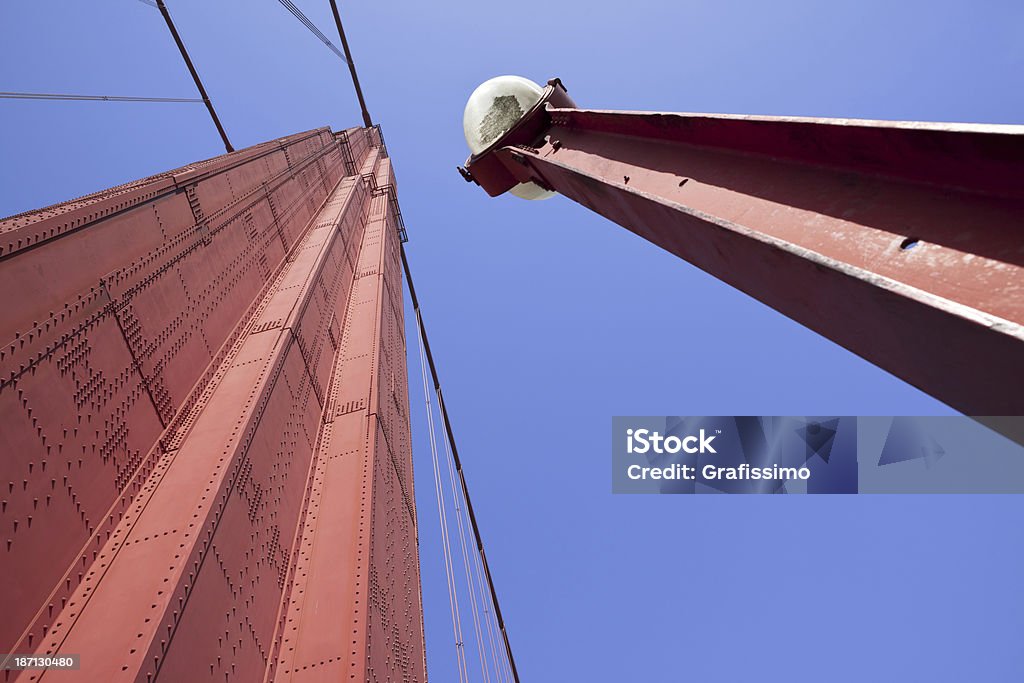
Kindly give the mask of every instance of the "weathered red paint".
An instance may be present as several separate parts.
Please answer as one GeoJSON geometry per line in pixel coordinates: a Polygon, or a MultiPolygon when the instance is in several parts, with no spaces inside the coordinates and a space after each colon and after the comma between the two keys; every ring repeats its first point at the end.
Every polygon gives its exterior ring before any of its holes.
{"type": "Polygon", "coordinates": [[[82,654],[82,671],[5,672],[5,679],[299,681],[384,678],[425,679],[415,515],[412,484],[395,181],[377,129],[319,130],[276,140],[88,197],[0,222],[0,283],[12,304],[0,327],[0,434],[5,548],[0,549],[0,572],[5,578],[0,636],[1,651],[82,654]]]}
{"type": "Polygon", "coordinates": [[[642,236],[964,412],[976,415],[1024,415],[1024,244],[1021,234],[1024,200],[1024,126],[1002,126],[600,111],[547,107],[533,114],[544,123],[531,141],[497,141],[485,161],[474,157],[466,167],[489,194],[499,194],[513,183],[530,180],[562,194],[642,236]]]}

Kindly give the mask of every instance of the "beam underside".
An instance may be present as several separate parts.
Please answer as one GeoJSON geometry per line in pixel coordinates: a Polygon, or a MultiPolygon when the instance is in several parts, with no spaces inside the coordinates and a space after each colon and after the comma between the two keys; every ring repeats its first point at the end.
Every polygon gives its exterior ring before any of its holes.
{"type": "Polygon", "coordinates": [[[522,179],[533,178],[667,250],[962,411],[972,415],[1024,415],[1024,393],[1018,389],[1024,372],[1024,242],[1019,235],[1024,198],[1006,174],[1024,167],[1023,136],[983,131],[961,132],[794,121],[749,118],[554,110],[552,125],[542,146],[500,149],[504,164],[522,179]]]}

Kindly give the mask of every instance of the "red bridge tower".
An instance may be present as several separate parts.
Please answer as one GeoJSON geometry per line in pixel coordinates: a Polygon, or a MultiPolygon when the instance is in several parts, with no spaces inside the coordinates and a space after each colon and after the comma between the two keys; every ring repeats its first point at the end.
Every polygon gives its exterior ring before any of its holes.
{"type": "Polygon", "coordinates": [[[403,232],[391,166],[378,127],[332,132],[325,128],[282,138],[83,198],[0,221],[0,284],[6,299],[0,331],[0,529],[0,573],[4,578],[0,651],[81,654],[81,671],[4,671],[4,680],[183,681],[424,681],[425,664],[407,395],[400,244],[403,232]]]}

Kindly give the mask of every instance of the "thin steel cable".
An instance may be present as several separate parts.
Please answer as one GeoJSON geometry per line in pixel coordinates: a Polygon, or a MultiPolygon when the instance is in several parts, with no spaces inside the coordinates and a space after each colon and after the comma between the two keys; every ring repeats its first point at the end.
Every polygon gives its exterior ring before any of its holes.
{"type": "MultiPolygon", "coordinates": [[[[471,592],[479,591],[477,602],[482,610],[482,617],[487,635],[487,643],[482,643],[482,632],[477,631],[478,642],[481,642],[481,648],[485,651],[489,651],[491,664],[496,680],[503,683],[509,679],[508,663],[507,658],[499,656],[496,645],[495,626],[493,611],[488,608],[489,598],[485,585],[479,554],[473,553],[470,562],[472,569],[472,579],[467,568],[467,581],[470,585],[471,592]]],[[[449,459],[449,474],[453,469],[450,443],[445,439],[446,453],[449,459]]],[[[462,515],[465,509],[456,505],[460,523],[460,535],[462,532],[462,515]]],[[[454,489],[454,479],[452,479],[453,495],[457,499],[454,489]]],[[[486,657],[480,652],[481,662],[486,657]]],[[[464,558],[466,556],[465,545],[463,547],[464,558]]]]}
{"type": "Polygon", "coordinates": [[[225,130],[207,93],[198,73],[170,15],[164,0],[156,0],[158,7],[186,65],[203,101],[206,106],[228,153],[234,152],[234,148],[230,142],[225,130]]]}
{"type": "MultiPolygon", "coordinates": [[[[364,126],[368,128],[373,125],[362,91],[355,66],[341,20],[336,0],[330,0],[330,4],[344,52],[346,61],[349,67],[351,77],[361,110],[364,126]]],[[[428,352],[429,357],[429,344],[427,344],[428,352]]]]}
{"type": "Polygon", "coordinates": [[[478,656],[484,683],[490,683],[490,678],[485,655],[483,637],[480,622],[480,612],[476,592],[476,588],[471,573],[470,561],[467,546],[462,507],[459,503],[459,495],[456,489],[454,466],[452,462],[450,446],[446,438],[442,434],[442,440],[445,446],[447,469],[456,520],[467,587],[470,598],[470,605],[478,656]]]}
{"type": "Polygon", "coordinates": [[[435,492],[438,508],[438,513],[450,606],[460,683],[468,683],[468,677],[461,624],[461,614],[458,601],[458,594],[451,557],[451,548],[444,499],[444,491],[442,487],[435,427],[426,371],[426,362],[422,338],[418,336],[421,369],[428,426],[428,435],[430,443],[435,485],[435,492]]]}
{"type": "MultiPolygon", "coordinates": [[[[436,433],[433,420],[433,410],[429,401],[429,393],[426,388],[426,379],[424,371],[424,384],[428,413],[429,437],[430,435],[435,481],[435,490],[438,506],[446,574],[448,581],[448,587],[460,682],[468,683],[469,679],[464,644],[461,620],[461,611],[458,599],[458,590],[452,558],[447,511],[441,482],[440,469],[436,440],[436,433]]],[[[421,371],[424,366],[421,354],[421,371]]]]}
{"type": "Polygon", "coordinates": [[[155,0],[137,0],[140,2],[147,5],[151,6],[151,7],[159,9],[159,7],[155,0]]]}
{"type": "Polygon", "coordinates": [[[471,524],[482,569],[484,573],[498,629],[501,635],[509,669],[514,682],[519,683],[518,673],[511,647],[510,639],[504,621],[494,582],[487,559],[480,531],[461,464],[449,416],[444,401],[437,369],[432,354],[404,245],[400,242],[399,247],[404,272],[416,318],[420,342],[423,346],[438,402],[438,407],[448,441],[451,447],[451,457],[457,471],[461,490],[466,504],[466,512],[471,524]]]}
{"type": "Polygon", "coordinates": [[[0,92],[0,99],[60,100],[65,101],[99,101],[122,102],[147,102],[170,103],[203,103],[203,99],[191,98],[138,97],[97,95],[65,94],[41,93],[7,92],[0,92]]]}
{"type": "Polygon", "coordinates": [[[479,556],[474,553],[473,558],[474,575],[478,589],[483,597],[481,601],[483,608],[483,615],[486,627],[491,659],[499,680],[503,683],[510,680],[509,676],[507,659],[499,656],[497,646],[497,638],[495,632],[496,627],[492,610],[488,608],[489,600],[484,583],[484,579],[479,556]]]}
{"type": "Polygon", "coordinates": [[[292,14],[312,33],[322,42],[339,58],[347,63],[348,61],[345,56],[308,18],[291,0],[278,0],[278,2],[288,10],[292,14]]]}
{"type": "MultiPolygon", "coordinates": [[[[511,679],[507,658],[498,654],[497,645],[497,639],[495,633],[496,626],[493,611],[488,608],[490,600],[485,585],[485,580],[479,554],[473,552],[472,563],[474,584],[480,595],[479,603],[482,607],[483,617],[486,628],[490,657],[497,679],[503,683],[511,679]]],[[[447,455],[451,460],[451,451],[450,444],[446,438],[445,443],[447,455]]],[[[506,654],[502,650],[502,655],[506,654]]]]}

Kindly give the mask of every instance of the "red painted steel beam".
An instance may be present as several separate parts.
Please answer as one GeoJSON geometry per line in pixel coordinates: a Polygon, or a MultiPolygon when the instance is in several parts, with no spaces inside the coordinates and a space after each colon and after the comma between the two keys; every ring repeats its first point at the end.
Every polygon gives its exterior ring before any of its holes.
{"type": "Polygon", "coordinates": [[[465,174],[496,196],[518,182],[531,181],[562,194],[669,251],[969,415],[1024,415],[1024,239],[1021,232],[1024,204],[1024,126],[984,125],[582,110],[566,104],[561,84],[553,80],[545,94],[563,98],[561,106],[539,105],[516,128],[468,163],[465,174]]]}

